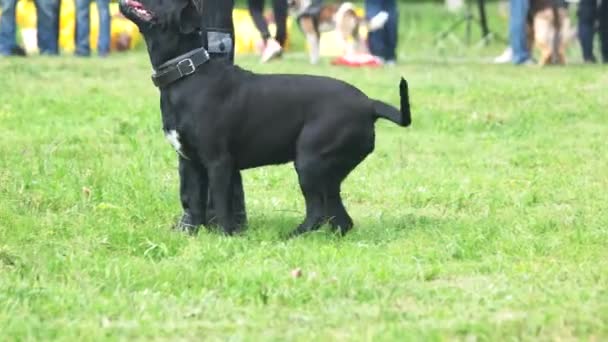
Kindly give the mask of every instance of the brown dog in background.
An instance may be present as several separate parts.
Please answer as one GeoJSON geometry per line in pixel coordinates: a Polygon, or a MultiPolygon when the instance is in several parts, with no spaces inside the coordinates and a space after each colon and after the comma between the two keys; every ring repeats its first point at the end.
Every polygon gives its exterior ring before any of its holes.
{"type": "Polygon", "coordinates": [[[549,64],[566,64],[566,50],[574,35],[571,25],[571,23],[565,3],[559,0],[531,0],[531,7],[528,22],[528,33],[530,49],[534,46],[540,51],[539,65],[543,66],[549,64]]]}
{"type": "Polygon", "coordinates": [[[325,4],[320,0],[288,0],[290,11],[296,18],[298,25],[305,35],[310,48],[309,56],[311,64],[315,64],[319,61],[320,47],[320,33],[336,30],[339,38],[346,54],[358,52],[367,53],[365,41],[359,34],[359,30],[362,26],[370,32],[380,29],[386,24],[389,16],[387,12],[381,12],[369,20],[362,18],[356,13],[354,4],[349,2],[325,4]]]}

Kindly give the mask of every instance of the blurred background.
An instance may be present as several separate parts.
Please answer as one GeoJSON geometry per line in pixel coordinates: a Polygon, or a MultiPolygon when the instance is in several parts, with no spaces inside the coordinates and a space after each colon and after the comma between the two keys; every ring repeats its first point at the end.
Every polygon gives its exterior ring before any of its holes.
{"type": "MultiPolygon", "coordinates": [[[[481,28],[476,20],[479,16],[476,2],[468,2],[463,0],[432,1],[398,1],[399,11],[399,20],[398,59],[402,61],[410,59],[490,59],[505,48],[508,23],[508,3],[504,1],[490,1],[486,4],[489,27],[494,36],[485,44],[481,44],[481,28]],[[470,22],[465,19],[470,16],[470,22]]],[[[141,37],[136,27],[119,14],[117,1],[112,1],[110,5],[111,27],[111,52],[117,52],[143,48],[141,37]]],[[[254,25],[248,10],[246,1],[237,0],[234,15],[237,39],[236,46],[238,55],[258,53],[261,47],[261,38],[254,25]]],[[[38,52],[36,37],[37,24],[36,7],[33,0],[19,0],[16,7],[17,41],[30,55],[38,52]]],[[[74,0],[61,0],[60,12],[59,45],[61,53],[72,53],[75,48],[76,9],[74,0]]],[[[288,40],[286,44],[286,51],[305,54],[308,48],[303,35],[291,16],[287,21],[288,31],[288,40]]],[[[341,53],[336,44],[335,32],[323,32],[321,40],[321,56],[335,56],[341,53]]],[[[96,1],[90,3],[90,46],[94,52],[97,48],[97,39],[99,31],[99,19],[96,1]]],[[[267,5],[265,12],[270,23],[270,31],[275,30],[272,20],[271,6],[267,5]]],[[[354,1],[358,13],[364,16],[364,5],[362,1],[354,1]]]]}

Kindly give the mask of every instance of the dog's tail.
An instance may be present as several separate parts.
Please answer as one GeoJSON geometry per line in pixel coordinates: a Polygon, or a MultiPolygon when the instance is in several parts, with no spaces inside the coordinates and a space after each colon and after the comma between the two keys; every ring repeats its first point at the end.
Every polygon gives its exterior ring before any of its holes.
{"type": "Polygon", "coordinates": [[[400,94],[401,110],[398,109],[381,101],[374,100],[373,107],[376,119],[383,118],[391,121],[401,126],[406,127],[411,124],[411,115],[409,99],[408,82],[402,77],[400,84],[400,94]]]}

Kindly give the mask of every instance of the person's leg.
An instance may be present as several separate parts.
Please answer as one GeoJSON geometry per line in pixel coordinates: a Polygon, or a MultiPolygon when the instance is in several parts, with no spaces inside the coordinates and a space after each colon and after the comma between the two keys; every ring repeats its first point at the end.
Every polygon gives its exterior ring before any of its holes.
{"type": "Polygon", "coordinates": [[[57,30],[59,18],[58,13],[60,2],[59,0],[36,0],[37,18],[37,29],[38,27],[37,36],[40,53],[46,55],[57,55],[59,51],[58,46],[58,30],[57,30]]]}
{"type": "Polygon", "coordinates": [[[603,61],[604,63],[608,63],[608,0],[603,0],[599,10],[599,29],[601,44],[601,50],[603,61]]]}
{"type": "Polygon", "coordinates": [[[90,0],[75,0],[76,19],[75,40],[75,54],[79,56],[90,56],[90,0]]]}
{"type": "Polygon", "coordinates": [[[11,55],[13,50],[17,47],[16,40],[16,21],[15,14],[16,0],[1,0],[2,9],[2,13],[0,19],[0,55],[11,55]]]}
{"type": "Polygon", "coordinates": [[[389,12],[389,18],[385,26],[385,50],[384,57],[386,61],[390,63],[394,63],[397,57],[396,52],[398,41],[398,17],[399,15],[396,0],[384,0],[384,11],[389,12]]]}
{"type": "Polygon", "coordinates": [[[202,17],[202,44],[207,49],[210,54],[211,58],[226,58],[232,63],[234,63],[234,50],[235,42],[234,27],[232,15],[234,4],[234,0],[207,0],[203,2],[202,17]]]}
{"type": "Polygon", "coordinates": [[[264,5],[264,0],[248,0],[248,6],[250,14],[253,20],[256,27],[265,41],[271,37],[266,20],[263,15],[264,5]]]}
{"type": "MultiPolygon", "coordinates": [[[[385,53],[386,49],[384,41],[385,32],[387,27],[385,26],[384,28],[368,33],[368,42],[370,53],[376,57],[385,58],[385,53]]],[[[375,16],[382,11],[381,0],[365,0],[365,11],[366,19],[369,20],[375,16]]]]}
{"type": "Polygon", "coordinates": [[[578,7],[578,34],[583,56],[583,60],[586,62],[596,62],[593,52],[593,41],[595,33],[595,29],[597,6],[596,0],[581,0],[578,7]]]}
{"type": "Polygon", "coordinates": [[[528,11],[529,11],[529,0],[510,0],[510,18],[509,22],[510,44],[513,50],[513,64],[521,64],[530,61],[530,53],[528,48],[526,28],[528,11]]]}
{"type": "Polygon", "coordinates": [[[109,8],[109,0],[97,0],[97,4],[99,15],[99,23],[98,46],[98,56],[106,56],[110,51],[111,20],[109,8]]]}
{"type": "Polygon", "coordinates": [[[55,9],[55,18],[56,18],[54,27],[54,31],[53,33],[54,39],[57,43],[58,50],[60,49],[59,42],[60,32],[60,28],[61,22],[60,24],[61,14],[61,5],[62,1],[58,0],[58,3],[55,9]]]}
{"type": "MultiPolygon", "coordinates": [[[[267,62],[276,57],[280,56],[282,53],[282,45],[275,39],[273,39],[269,31],[267,22],[263,15],[264,5],[264,0],[248,0],[250,14],[254,22],[264,41],[264,49],[262,53],[261,62],[263,63],[267,62]]],[[[278,28],[278,31],[283,30],[282,34],[286,38],[286,33],[284,28],[278,28]]]]}
{"type": "Polygon", "coordinates": [[[283,0],[273,0],[273,11],[275,20],[276,28],[276,33],[275,38],[282,47],[284,48],[287,37],[287,26],[288,6],[287,1],[283,0]]]}

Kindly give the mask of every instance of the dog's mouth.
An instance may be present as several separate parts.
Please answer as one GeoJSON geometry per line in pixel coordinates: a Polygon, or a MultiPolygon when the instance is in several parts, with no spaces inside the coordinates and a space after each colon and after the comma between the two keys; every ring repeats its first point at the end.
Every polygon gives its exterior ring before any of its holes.
{"type": "Polygon", "coordinates": [[[125,9],[142,21],[149,22],[154,18],[154,14],[150,11],[146,9],[144,5],[138,1],[134,0],[122,0],[121,3],[125,9]]]}

